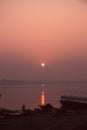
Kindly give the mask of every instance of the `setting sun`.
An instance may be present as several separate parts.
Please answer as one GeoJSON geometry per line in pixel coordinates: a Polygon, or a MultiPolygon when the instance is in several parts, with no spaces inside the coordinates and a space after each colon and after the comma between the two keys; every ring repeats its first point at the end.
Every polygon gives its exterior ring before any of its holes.
{"type": "Polygon", "coordinates": [[[44,67],[45,67],[45,63],[41,63],[41,66],[44,67]]]}

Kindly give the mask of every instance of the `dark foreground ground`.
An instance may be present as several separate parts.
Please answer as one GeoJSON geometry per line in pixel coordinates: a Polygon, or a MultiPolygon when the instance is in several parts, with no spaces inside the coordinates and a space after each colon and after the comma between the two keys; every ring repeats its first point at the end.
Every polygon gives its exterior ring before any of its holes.
{"type": "Polygon", "coordinates": [[[58,112],[60,113],[52,114],[39,114],[31,115],[20,117],[14,117],[7,119],[0,119],[0,130],[87,130],[87,112],[82,113],[78,112],[80,113],[64,113],[58,112]]]}

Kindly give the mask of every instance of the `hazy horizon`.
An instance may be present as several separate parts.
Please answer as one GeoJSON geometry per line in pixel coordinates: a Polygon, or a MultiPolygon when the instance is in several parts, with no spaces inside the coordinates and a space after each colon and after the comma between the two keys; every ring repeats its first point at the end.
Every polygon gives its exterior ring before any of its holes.
{"type": "Polygon", "coordinates": [[[11,79],[20,80],[69,80],[67,81],[76,80],[74,81],[83,80],[87,80],[87,2],[83,0],[60,0],[58,1],[54,0],[48,1],[50,0],[34,0],[30,1],[26,0],[1,0],[0,3],[0,19],[1,17],[0,24],[0,79],[8,79],[13,80],[11,79]],[[41,64],[43,61],[46,65],[47,66],[43,68],[42,69],[41,64]]]}

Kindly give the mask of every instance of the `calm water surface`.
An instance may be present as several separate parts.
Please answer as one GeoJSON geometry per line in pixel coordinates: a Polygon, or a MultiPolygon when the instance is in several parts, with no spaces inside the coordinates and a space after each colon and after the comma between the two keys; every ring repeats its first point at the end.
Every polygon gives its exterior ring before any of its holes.
{"type": "Polygon", "coordinates": [[[17,109],[21,109],[23,104],[25,104],[27,109],[28,108],[33,109],[38,107],[38,104],[41,104],[41,96],[42,90],[44,91],[45,95],[45,103],[50,103],[56,107],[60,107],[60,105],[59,101],[61,97],[61,95],[70,95],[83,96],[87,97],[87,83],[60,83],[58,84],[45,84],[44,86],[42,85],[3,85],[5,86],[1,85],[0,86],[0,95],[1,93],[0,102],[0,108],[17,109]]]}

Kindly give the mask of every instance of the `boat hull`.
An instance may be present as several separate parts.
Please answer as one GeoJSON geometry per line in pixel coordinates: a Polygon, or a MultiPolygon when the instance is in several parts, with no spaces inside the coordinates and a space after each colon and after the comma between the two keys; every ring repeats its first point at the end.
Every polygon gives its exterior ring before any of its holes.
{"type": "Polygon", "coordinates": [[[61,109],[68,110],[87,110],[87,104],[85,103],[76,102],[68,101],[60,100],[61,105],[61,109]]]}

